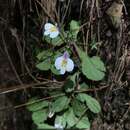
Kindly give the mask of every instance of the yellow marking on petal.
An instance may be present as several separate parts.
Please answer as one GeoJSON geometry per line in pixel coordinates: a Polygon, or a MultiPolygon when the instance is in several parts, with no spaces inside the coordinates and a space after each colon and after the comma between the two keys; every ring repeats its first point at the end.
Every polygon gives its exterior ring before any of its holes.
{"type": "Polygon", "coordinates": [[[57,31],[57,27],[54,26],[50,28],[51,33],[52,32],[56,32],[57,31]]]}
{"type": "Polygon", "coordinates": [[[67,65],[67,60],[63,60],[61,66],[64,67],[67,65]]]}

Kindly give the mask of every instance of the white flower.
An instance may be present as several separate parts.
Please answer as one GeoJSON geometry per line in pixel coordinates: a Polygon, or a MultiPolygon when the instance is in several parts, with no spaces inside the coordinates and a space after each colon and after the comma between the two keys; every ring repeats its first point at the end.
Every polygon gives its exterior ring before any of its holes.
{"type": "Polygon", "coordinates": [[[49,118],[52,118],[54,116],[54,112],[50,111],[48,115],[49,118]]]}
{"type": "Polygon", "coordinates": [[[50,38],[55,38],[59,35],[59,31],[58,27],[50,23],[46,23],[44,26],[44,34],[45,36],[49,35],[50,38]]]}
{"type": "Polygon", "coordinates": [[[69,57],[68,51],[67,53],[66,51],[63,55],[63,56],[58,57],[55,62],[55,66],[57,70],[60,70],[60,74],[64,74],[67,70],[67,72],[71,72],[74,68],[74,63],[69,57]]]}
{"type": "Polygon", "coordinates": [[[63,130],[64,129],[62,125],[60,124],[56,124],[56,122],[54,127],[58,130],[63,130]]]}

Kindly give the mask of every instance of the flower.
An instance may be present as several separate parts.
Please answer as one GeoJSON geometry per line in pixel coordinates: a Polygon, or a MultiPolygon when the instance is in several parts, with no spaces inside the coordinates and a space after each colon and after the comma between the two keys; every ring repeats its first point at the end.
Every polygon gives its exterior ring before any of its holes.
{"type": "Polygon", "coordinates": [[[63,126],[60,124],[56,124],[56,122],[54,127],[58,130],[63,130],[63,126]]]}
{"type": "Polygon", "coordinates": [[[58,27],[50,23],[46,23],[44,26],[44,34],[45,36],[49,35],[50,38],[56,38],[59,34],[59,32],[58,27]]]}
{"type": "Polygon", "coordinates": [[[54,112],[50,111],[48,115],[49,118],[52,118],[54,116],[54,112]]]}
{"type": "Polygon", "coordinates": [[[65,74],[66,70],[67,72],[71,72],[74,68],[74,63],[69,57],[68,51],[67,53],[66,51],[63,55],[63,56],[58,57],[55,61],[55,66],[57,70],[60,70],[60,74],[65,74]]]}

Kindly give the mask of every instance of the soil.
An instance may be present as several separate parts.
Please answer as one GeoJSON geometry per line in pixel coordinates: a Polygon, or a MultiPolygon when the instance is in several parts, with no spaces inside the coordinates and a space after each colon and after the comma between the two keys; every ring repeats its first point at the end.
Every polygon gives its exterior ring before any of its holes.
{"type": "MultiPolygon", "coordinates": [[[[19,57],[21,52],[17,47],[19,41],[22,49],[24,48],[24,44],[21,44],[23,39],[23,31],[27,36],[27,30],[24,30],[24,16],[29,15],[29,17],[33,17],[33,10],[31,13],[31,7],[23,0],[20,7],[18,0],[14,1],[4,0],[0,0],[0,130],[32,130],[32,123],[30,113],[23,107],[15,110],[15,106],[26,102],[28,97],[30,96],[30,91],[23,89],[18,88],[17,85],[23,86],[28,83],[34,83],[35,79],[34,77],[37,77],[37,72],[32,72],[34,67],[33,62],[30,46],[27,45],[25,48],[25,52],[28,51],[24,55],[27,60],[26,64],[31,66],[28,70],[25,66],[25,60],[19,57]],[[17,35],[13,36],[11,29],[15,30],[15,27],[17,30],[17,35]],[[13,92],[7,92],[13,88],[13,92]],[[14,91],[18,89],[21,91],[14,91]]],[[[96,93],[100,99],[99,100],[102,106],[102,111],[95,119],[92,124],[91,130],[130,130],[130,44],[129,46],[130,38],[130,0],[125,0],[125,6],[128,12],[127,16],[124,12],[124,19],[122,39],[118,39],[122,41],[120,49],[119,48],[120,53],[117,52],[115,43],[117,43],[115,37],[119,35],[119,30],[114,29],[107,23],[105,19],[101,19],[102,24],[101,39],[103,39],[105,44],[102,46],[100,54],[105,60],[108,68],[107,69],[111,70],[106,78],[108,78],[108,85],[107,89],[101,91],[96,93]]],[[[81,3],[77,0],[75,1],[77,2],[71,1],[72,7],[71,9],[76,11],[70,13],[66,18],[66,20],[71,19],[69,18],[79,19],[79,6],[81,3]]],[[[106,10],[113,1],[111,0],[105,0],[102,6],[102,11],[106,10]]],[[[125,8],[123,10],[125,13],[125,8]]],[[[33,25],[31,25],[27,27],[29,27],[33,25]]]]}

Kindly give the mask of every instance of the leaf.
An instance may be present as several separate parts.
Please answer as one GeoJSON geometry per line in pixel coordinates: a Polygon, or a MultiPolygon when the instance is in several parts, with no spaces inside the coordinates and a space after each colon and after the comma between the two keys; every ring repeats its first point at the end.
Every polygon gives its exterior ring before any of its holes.
{"type": "Polygon", "coordinates": [[[100,105],[98,101],[92,97],[88,95],[85,96],[87,96],[86,99],[86,103],[88,107],[91,111],[95,113],[99,113],[101,110],[101,109],[100,105]]]}
{"type": "Polygon", "coordinates": [[[80,84],[80,90],[85,90],[89,88],[89,86],[84,82],[80,84]]]}
{"type": "Polygon", "coordinates": [[[54,46],[59,46],[64,43],[64,39],[61,38],[61,36],[59,36],[55,38],[51,39],[49,36],[45,36],[45,38],[46,42],[52,44],[54,46]]]}
{"type": "Polygon", "coordinates": [[[73,19],[70,23],[70,32],[68,32],[68,37],[73,38],[71,39],[76,39],[77,37],[77,35],[79,31],[80,27],[78,22],[74,20],[73,19]]]}
{"type": "Polygon", "coordinates": [[[77,128],[82,129],[90,129],[90,123],[87,117],[83,117],[76,125],[77,128]]]}
{"type": "Polygon", "coordinates": [[[93,64],[93,66],[94,64],[96,68],[104,72],[106,71],[106,69],[104,64],[101,60],[100,57],[96,56],[93,56],[91,59],[91,60],[93,64]]]}
{"type": "Polygon", "coordinates": [[[43,51],[37,54],[39,55],[36,56],[39,61],[44,60],[48,58],[52,55],[52,52],[49,50],[45,50],[43,51]]]}
{"type": "Polygon", "coordinates": [[[66,112],[66,118],[67,124],[71,127],[75,125],[77,121],[77,120],[76,116],[75,116],[72,108],[68,108],[70,109],[66,112]]]}
{"type": "Polygon", "coordinates": [[[86,94],[81,93],[77,95],[76,99],[77,99],[82,102],[85,102],[85,96],[86,94]]]}
{"type": "Polygon", "coordinates": [[[100,59],[99,57],[95,56],[91,58],[82,50],[76,46],[76,50],[78,51],[78,54],[81,60],[81,64],[82,68],[81,67],[82,72],[88,79],[96,81],[102,80],[104,78],[106,69],[105,68],[104,64],[100,59]]]}
{"type": "Polygon", "coordinates": [[[115,2],[113,2],[111,6],[107,9],[106,14],[107,12],[107,16],[108,14],[110,18],[112,23],[115,28],[118,28],[121,23],[121,19],[123,12],[122,14],[123,4],[115,2]]]}
{"type": "Polygon", "coordinates": [[[35,124],[43,123],[43,121],[45,121],[47,119],[48,115],[47,110],[38,110],[40,111],[33,112],[32,115],[32,119],[35,124]]]}
{"type": "Polygon", "coordinates": [[[70,99],[65,96],[64,96],[57,98],[52,104],[52,110],[55,112],[59,112],[67,108],[68,108],[68,107],[70,100],[70,99]]]}
{"type": "Polygon", "coordinates": [[[48,102],[47,101],[40,101],[40,102],[36,102],[37,100],[36,98],[35,99],[31,99],[28,101],[28,104],[30,104],[30,105],[27,105],[27,108],[28,110],[34,112],[34,111],[37,111],[46,107],[48,107],[48,102]],[[36,102],[36,103],[35,103],[36,102]]]}
{"type": "Polygon", "coordinates": [[[45,123],[40,124],[36,125],[38,126],[38,129],[48,130],[46,129],[50,130],[48,129],[52,130],[51,129],[53,130],[54,128],[54,127],[45,123]]]}
{"type": "Polygon", "coordinates": [[[104,68],[101,67],[103,66],[98,66],[103,64],[101,60],[97,59],[94,58],[96,57],[89,58],[91,57],[85,56],[82,62],[82,71],[83,73],[88,79],[96,81],[102,80],[104,78],[105,74],[103,70],[104,68]]]}
{"type": "Polygon", "coordinates": [[[74,89],[74,82],[71,80],[67,80],[64,85],[64,88],[67,93],[72,92],[74,89]]]}
{"type": "Polygon", "coordinates": [[[62,53],[58,51],[57,52],[53,52],[55,53],[53,59],[52,58],[53,62],[51,65],[51,69],[52,73],[56,75],[60,75],[59,69],[58,71],[54,65],[54,63],[57,58],[58,57],[62,55],[62,53]]]}
{"type": "Polygon", "coordinates": [[[79,76],[79,72],[74,73],[71,77],[70,75],[70,80],[72,80],[75,85],[76,83],[76,82],[79,76]]]}
{"type": "Polygon", "coordinates": [[[102,41],[98,42],[96,42],[96,39],[94,35],[94,38],[92,40],[91,45],[90,43],[91,49],[92,51],[93,49],[97,50],[100,45],[101,47],[102,41]]]}
{"type": "Polygon", "coordinates": [[[76,99],[74,99],[72,103],[72,107],[75,115],[77,116],[81,116],[85,110],[86,108],[86,106],[82,103],[80,102],[76,99]]]}
{"type": "Polygon", "coordinates": [[[79,24],[80,23],[74,20],[73,19],[70,23],[70,31],[77,31],[78,32],[80,28],[79,24]]]}
{"type": "Polygon", "coordinates": [[[79,95],[78,93],[77,99],[78,99],[82,102],[86,102],[86,104],[90,110],[94,113],[98,113],[102,110],[101,109],[99,102],[94,98],[86,94],[80,93],[79,95]]]}
{"type": "Polygon", "coordinates": [[[64,55],[59,51],[55,52],[53,53],[55,53],[54,58],[54,62],[57,58],[58,57],[64,55]]]}
{"type": "Polygon", "coordinates": [[[39,70],[46,71],[50,69],[51,65],[50,61],[51,60],[48,59],[44,60],[44,61],[37,64],[36,66],[39,70]]]}
{"type": "Polygon", "coordinates": [[[59,71],[56,69],[54,65],[51,65],[51,69],[52,73],[56,75],[60,75],[59,71]]]}

